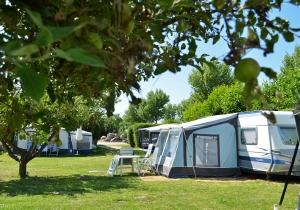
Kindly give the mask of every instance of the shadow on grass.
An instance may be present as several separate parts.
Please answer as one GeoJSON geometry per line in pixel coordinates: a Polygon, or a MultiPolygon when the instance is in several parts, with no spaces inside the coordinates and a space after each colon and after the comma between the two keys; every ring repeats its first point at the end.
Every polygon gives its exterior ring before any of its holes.
{"type": "Polygon", "coordinates": [[[0,194],[6,194],[7,196],[28,195],[34,195],[65,194],[69,195],[82,194],[89,193],[97,191],[110,191],[110,190],[126,188],[127,189],[136,187],[132,184],[132,180],[139,175],[135,174],[129,174],[121,177],[118,176],[114,177],[100,176],[78,175],[74,175],[66,177],[29,177],[25,179],[15,180],[10,181],[6,182],[0,182],[0,194]]]}
{"type": "MultiPolygon", "coordinates": [[[[74,157],[78,158],[79,157],[96,156],[100,156],[115,155],[118,153],[119,149],[116,149],[112,148],[108,149],[100,147],[96,147],[98,148],[94,149],[94,153],[92,154],[81,154],[78,156],[71,154],[73,155],[61,155],[60,153],[59,157],[74,157]]],[[[144,156],[146,152],[142,151],[138,149],[134,149],[134,154],[142,157],[144,156]]],[[[50,156],[53,157],[57,157],[55,156],[50,156]]]]}
{"type": "Polygon", "coordinates": [[[117,154],[118,150],[115,149],[111,150],[106,150],[108,149],[98,147],[94,149],[93,154],[81,154],[77,155],[71,154],[60,154],[57,156],[50,156],[49,159],[50,157],[55,158],[59,157],[61,158],[66,157],[70,158],[69,157],[79,158],[78,157],[97,156],[102,156],[113,155],[117,154]]]}
{"type": "MultiPolygon", "coordinates": [[[[288,177],[287,175],[271,175],[268,179],[266,174],[257,174],[246,172],[242,172],[242,176],[240,177],[250,180],[263,180],[271,182],[285,183],[288,177]]],[[[289,181],[290,185],[291,184],[297,183],[296,184],[300,183],[300,176],[290,176],[289,181]]]]}

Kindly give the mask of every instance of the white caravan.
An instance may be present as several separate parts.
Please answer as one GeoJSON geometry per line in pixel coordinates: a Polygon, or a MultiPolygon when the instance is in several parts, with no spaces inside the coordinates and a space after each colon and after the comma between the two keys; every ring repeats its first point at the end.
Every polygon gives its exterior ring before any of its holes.
{"type": "MultiPolygon", "coordinates": [[[[251,112],[246,112],[206,117],[190,122],[179,125],[174,125],[167,128],[161,128],[158,140],[153,155],[153,160],[150,167],[154,172],[170,177],[215,176],[219,177],[224,176],[238,176],[240,170],[245,171],[265,174],[268,176],[274,174],[288,174],[290,168],[298,137],[297,135],[295,119],[292,111],[273,111],[277,120],[276,124],[271,123],[267,118],[262,115],[262,111],[255,111],[251,112]]],[[[300,175],[300,154],[298,151],[292,171],[292,175],[300,175]]]]}
{"type": "MultiPolygon", "coordinates": [[[[69,131],[67,131],[63,128],[62,127],[59,133],[59,137],[62,143],[62,144],[59,148],[58,154],[88,154],[92,154],[93,152],[93,141],[92,134],[91,132],[83,131],[82,129],[82,140],[78,140],[74,137],[76,136],[76,131],[67,132],[69,131]]],[[[25,150],[28,150],[31,144],[30,136],[26,136],[26,139],[20,139],[19,135],[16,137],[14,142],[16,146],[25,150]]],[[[27,128],[26,130],[29,134],[31,133],[35,133],[35,129],[27,128]]]]}
{"type": "MultiPolygon", "coordinates": [[[[238,125],[237,129],[238,133],[238,145],[239,165],[241,170],[258,173],[263,173],[268,175],[277,174],[281,174],[283,175],[288,173],[291,163],[298,137],[297,134],[294,116],[292,112],[280,111],[273,111],[276,117],[277,123],[273,124],[262,115],[262,111],[257,111],[253,112],[238,113],[238,125]]],[[[300,153],[298,152],[292,171],[292,175],[300,175],[300,153]]]]}

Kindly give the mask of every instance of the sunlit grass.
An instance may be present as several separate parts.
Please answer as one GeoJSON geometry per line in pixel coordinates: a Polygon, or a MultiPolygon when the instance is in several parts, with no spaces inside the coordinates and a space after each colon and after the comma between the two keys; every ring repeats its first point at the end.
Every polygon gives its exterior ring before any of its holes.
{"type": "MultiPolygon", "coordinates": [[[[171,179],[147,173],[145,177],[141,177],[127,169],[123,173],[122,178],[118,174],[113,177],[108,177],[106,173],[112,158],[117,152],[98,148],[95,155],[89,156],[82,155],[76,156],[39,157],[30,162],[27,167],[29,177],[21,180],[18,175],[18,163],[5,154],[0,155],[0,209],[90,209],[213,209],[273,209],[273,205],[279,202],[284,184],[284,179],[273,179],[269,181],[262,179],[249,180],[244,178],[234,179],[209,179],[199,178],[171,179]]],[[[298,206],[299,178],[294,178],[288,187],[283,204],[279,209],[294,209],[298,206]]],[[[134,153],[143,156],[144,152],[137,150],[134,153]]]]}

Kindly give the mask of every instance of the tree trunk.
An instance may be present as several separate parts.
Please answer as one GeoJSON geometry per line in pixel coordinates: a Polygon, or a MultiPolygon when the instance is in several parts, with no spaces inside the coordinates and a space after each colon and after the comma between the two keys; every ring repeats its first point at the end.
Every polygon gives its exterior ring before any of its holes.
{"type": "Polygon", "coordinates": [[[27,174],[27,161],[24,160],[25,157],[21,157],[19,163],[19,172],[20,178],[26,178],[27,174]]]}

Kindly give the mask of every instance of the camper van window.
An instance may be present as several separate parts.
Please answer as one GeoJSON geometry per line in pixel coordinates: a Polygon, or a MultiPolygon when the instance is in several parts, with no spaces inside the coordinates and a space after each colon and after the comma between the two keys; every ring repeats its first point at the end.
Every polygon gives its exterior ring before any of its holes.
{"type": "Polygon", "coordinates": [[[279,131],[283,144],[288,145],[295,145],[297,141],[297,132],[295,127],[279,127],[279,131]]]}
{"type": "Polygon", "coordinates": [[[241,129],[241,143],[247,145],[257,145],[257,136],[256,129],[254,128],[249,128],[245,129],[241,129]]]}

